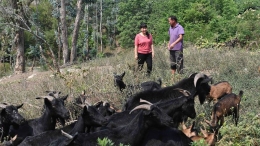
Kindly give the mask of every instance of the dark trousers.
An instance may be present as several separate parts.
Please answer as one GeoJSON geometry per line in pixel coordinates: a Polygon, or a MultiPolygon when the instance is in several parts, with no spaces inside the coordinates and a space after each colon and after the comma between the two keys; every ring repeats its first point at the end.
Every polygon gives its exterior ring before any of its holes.
{"type": "Polygon", "coordinates": [[[144,54],[138,53],[138,70],[141,71],[143,67],[145,61],[147,65],[147,74],[149,75],[151,73],[152,69],[152,53],[146,54],[144,54]]]}
{"type": "Polygon", "coordinates": [[[178,73],[182,74],[183,72],[183,53],[182,49],[181,51],[174,50],[170,50],[170,54],[171,68],[173,70],[177,70],[178,73]]]}

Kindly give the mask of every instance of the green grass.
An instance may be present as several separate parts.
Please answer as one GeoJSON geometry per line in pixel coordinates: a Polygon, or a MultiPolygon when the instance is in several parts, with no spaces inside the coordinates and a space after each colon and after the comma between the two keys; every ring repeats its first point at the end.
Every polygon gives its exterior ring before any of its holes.
{"type": "MultiPolygon", "coordinates": [[[[62,74],[50,77],[50,73],[44,76],[31,79],[23,78],[4,84],[0,83],[0,101],[15,104],[24,103],[24,107],[20,111],[24,117],[29,118],[39,117],[41,113],[41,109],[43,102],[42,100],[36,100],[35,97],[45,95],[45,90],[56,90],[61,91],[63,95],[69,94],[69,101],[81,94],[82,90],[85,90],[92,104],[100,100],[108,101],[113,103],[119,108],[121,108],[125,95],[121,93],[114,87],[113,78],[113,73],[121,74],[124,70],[126,73],[124,80],[126,84],[137,84],[144,81],[162,79],[163,86],[168,86],[173,84],[172,78],[169,66],[169,52],[162,46],[155,46],[155,57],[153,63],[153,71],[151,77],[147,78],[145,75],[146,65],[141,73],[136,73],[129,69],[130,66],[135,64],[133,50],[124,52],[108,58],[102,58],[90,61],[85,63],[72,66],[70,69],[63,69],[62,74]],[[71,69],[78,70],[72,73],[71,69]]],[[[260,66],[259,51],[252,52],[235,48],[230,50],[225,48],[216,50],[214,49],[195,49],[192,45],[184,49],[184,63],[185,71],[183,75],[177,75],[175,81],[178,81],[187,76],[195,72],[201,72],[209,74],[213,77],[215,83],[219,81],[227,81],[231,83],[234,93],[238,94],[241,89],[245,92],[241,102],[240,117],[238,126],[236,127],[233,122],[231,117],[226,117],[224,125],[220,131],[222,138],[215,144],[220,146],[227,145],[260,145],[260,116],[258,116],[260,103],[260,74],[257,69],[260,66]]],[[[198,128],[202,126],[201,122],[205,119],[209,120],[212,106],[207,104],[200,105],[196,98],[196,111],[198,116],[195,120],[198,128]]],[[[192,119],[187,122],[191,123],[192,119]]]]}

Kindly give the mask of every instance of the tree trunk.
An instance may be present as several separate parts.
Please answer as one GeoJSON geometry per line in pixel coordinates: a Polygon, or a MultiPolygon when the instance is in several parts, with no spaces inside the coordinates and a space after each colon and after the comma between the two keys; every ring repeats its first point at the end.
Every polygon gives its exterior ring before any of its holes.
{"type": "Polygon", "coordinates": [[[78,36],[80,25],[81,12],[82,8],[83,0],[78,0],[77,3],[77,12],[75,20],[73,33],[72,40],[72,47],[71,51],[70,62],[71,64],[76,61],[77,53],[77,44],[78,36]]]}
{"type": "Polygon", "coordinates": [[[98,51],[98,4],[97,3],[95,4],[96,8],[95,13],[96,17],[95,21],[96,19],[95,26],[95,34],[96,38],[95,36],[96,40],[96,48],[98,51]]]}
{"type": "Polygon", "coordinates": [[[61,22],[61,35],[63,47],[63,61],[64,65],[68,63],[69,61],[69,52],[68,45],[67,32],[66,17],[66,6],[65,1],[67,0],[61,0],[60,16],[61,22]]]}
{"type": "Polygon", "coordinates": [[[15,43],[16,41],[15,45],[16,53],[16,61],[14,70],[15,74],[20,74],[25,72],[25,63],[24,48],[24,30],[20,29],[16,32],[17,39],[16,37],[15,43]]]}
{"type": "Polygon", "coordinates": [[[100,2],[100,31],[99,29],[100,33],[100,45],[101,53],[103,53],[103,49],[102,36],[102,0],[100,2]]]}
{"type": "MultiPolygon", "coordinates": [[[[16,54],[16,60],[14,69],[14,73],[16,74],[20,74],[25,72],[25,64],[24,47],[24,30],[20,28],[18,28],[16,32],[16,35],[14,39],[15,44],[14,48],[15,48],[17,53],[16,54]]],[[[18,13],[18,8],[21,13],[19,13],[22,18],[24,18],[23,10],[21,5],[18,6],[18,2],[20,4],[19,0],[12,0],[11,3],[12,7],[15,11],[15,13],[18,13]]],[[[23,23],[18,19],[16,19],[15,22],[19,27],[23,27],[23,23]]]]}
{"type": "Polygon", "coordinates": [[[86,4],[85,9],[86,9],[85,13],[87,13],[85,15],[86,19],[85,17],[86,22],[86,26],[87,28],[86,27],[87,33],[86,44],[86,48],[87,52],[86,53],[88,54],[85,54],[85,58],[87,59],[87,56],[91,55],[89,53],[90,49],[89,51],[89,4],[86,4]]]}

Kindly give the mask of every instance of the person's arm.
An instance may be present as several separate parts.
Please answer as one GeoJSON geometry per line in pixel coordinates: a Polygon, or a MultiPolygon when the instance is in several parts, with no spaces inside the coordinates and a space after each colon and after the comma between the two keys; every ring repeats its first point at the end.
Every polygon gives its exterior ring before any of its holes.
{"type": "Polygon", "coordinates": [[[138,46],[136,44],[134,50],[135,59],[137,60],[138,58],[138,46]]]}
{"type": "Polygon", "coordinates": [[[152,35],[150,33],[151,41],[151,48],[152,54],[152,58],[154,58],[154,52],[153,39],[152,35]]]}
{"type": "Polygon", "coordinates": [[[170,43],[170,48],[172,48],[179,42],[183,39],[183,34],[180,34],[177,40],[175,41],[171,44],[170,43]]]}
{"type": "Polygon", "coordinates": [[[134,45],[135,43],[134,52],[134,56],[137,61],[138,57],[138,38],[137,34],[135,38],[135,42],[134,45]]]}
{"type": "Polygon", "coordinates": [[[154,48],[152,43],[151,47],[152,53],[152,58],[154,58],[154,48]]]}

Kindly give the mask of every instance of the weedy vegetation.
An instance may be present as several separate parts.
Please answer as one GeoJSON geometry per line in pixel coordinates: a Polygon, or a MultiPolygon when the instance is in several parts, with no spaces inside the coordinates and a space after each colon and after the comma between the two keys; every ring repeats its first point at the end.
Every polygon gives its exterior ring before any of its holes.
{"type": "MultiPolygon", "coordinates": [[[[39,117],[42,111],[43,105],[42,100],[36,100],[35,98],[46,94],[45,91],[52,90],[61,91],[63,95],[70,94],[66,106],[71,106],[74,99],[80,95],[83,90],[85,90],[88,102],[93,103],[101,100],[110,102],[116,107],[120,109],[126,98],[126,94],[122,93],[114,86],[113,77],[113,73],[118,73],[126,72],[124,79],[125,84],[138,84],[145,81],[152,80],[156,81],[160,77],[162,80],[162,86],[168,86],[174,84],[169,66],[169,53],[163,45],[155,46],[155,57],[153,61],[153,70],[150,77],[145,76],[146,65],[142,72],[136,72],[128,67],[135,64],[133,51],[124,51],[109,57],[99,58],[64,68],[61,69],[62,73],[58,74],[48,71],[28,72],[18,78],[17,75],[5,76],[0,79],[0,98],[1,102],[5,102],[13,104],[24,103],[24,106],[19,111],[25,118],[29,119],[39,117]],[[32,78],[28,78],[28,76],[35,74],[32,78]]],[[[202,72],[213,77],[214,82],[223,81],[227,81],[233,86],[233,93],[238,94],[240,90],[244,90],[244,95],[241,100],[240,111],[240,118],[236,127],[232,121],[232,116],[225,117],[224,125],[221,127],[216,144],[220,146],[224,145],[228,146],[235,145],[260,145],[260,113],[259,109],[260,103],[260,74],[258,70],[260,63],[260,51],[250,51],[237,48],[203,49],[197,49],[191,45],[186,45],[184,52],[184,74],[176,74],[174,81],[176,82],[189,75],[195,72],[202,72]]],[[[201,105],[196,97],[196,108],[197,116],[195,120],[197,124],[196,127],[201,127],[204,123],[205,119],[209,120],[213,103],[205,103],[201,105]]],[[[113,145],[113,142],[106,140],[99,140],[100,145],[113,145]]],[[[67,123],[76,119],[75,112],[71,110],[71,118],[67,123]]],[[[201,141],[192,144],[195,145],[206,145],[201,141]]],[[[193,122],[189,119],[188,123],[193,122]]]]}

